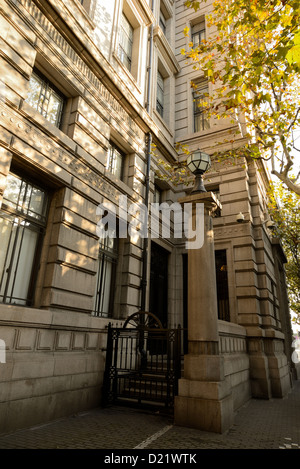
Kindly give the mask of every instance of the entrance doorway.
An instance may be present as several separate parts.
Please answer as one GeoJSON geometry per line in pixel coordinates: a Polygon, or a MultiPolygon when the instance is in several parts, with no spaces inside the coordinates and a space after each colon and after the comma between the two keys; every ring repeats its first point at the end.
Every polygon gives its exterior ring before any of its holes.
{"type": "Polygon", "coordinates": [[[150,290],[149,311],[157,316],[164,328],[168,328],[168,262],[169,252],[160,246],[153,242],[151,244],[151,256],[150,279],[150,290]]]}

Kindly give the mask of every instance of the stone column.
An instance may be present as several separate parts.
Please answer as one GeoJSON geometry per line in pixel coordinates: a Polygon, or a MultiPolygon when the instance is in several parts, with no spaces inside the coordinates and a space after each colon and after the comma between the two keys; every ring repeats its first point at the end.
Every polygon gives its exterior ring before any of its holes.
{"type": "Polygon", "coordinates": [[[219,433],[223,432],[233,424],[233,403],[229,385],[225,382],[223,357],[219,356],[219,345],[215,264],[214,249],[214,240],[211,213],[218,206],[218,202],[213,193],[195,193],[179,201],[183,204],[188,203],[193,203],[193,226],[195,226],[196,204],[204,204],[204,241],[201,248],[188,250],[188,353],[184,358],[184,378],[179,380],[179,392],[175,400],[175,424],[219,433]]]}

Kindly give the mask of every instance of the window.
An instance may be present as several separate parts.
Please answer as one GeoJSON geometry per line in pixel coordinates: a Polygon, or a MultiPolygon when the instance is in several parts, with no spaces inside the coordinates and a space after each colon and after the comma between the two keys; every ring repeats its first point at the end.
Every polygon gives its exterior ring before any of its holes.
{"type": "Polygon", "coordinates": [[[164,12],[160,11],[159,24],[159,25],[162,30],[164,34],[165,36],[166,34],[166,18],[163,13],[164,12]]]}
{"type": "Polygon", "coordinates": [[[109,146],[107,162],[107,170],[109,171],[119,179],[123,178],[122,177],[123,165],[123,160],[124,156],[122,152],[112,143],[109,146]]]}
{"type": "Polygon", "coordinates": [[[41,74],[34,71],[31,76],[29,84],[29,92],[26,101],[50,122],[59,128],[61,121],[62,113],[64,105],[65,99],[55,87],[44,77],[41,74]]]}
{"type": "Polygon", "coordinates": [[[209,128],[209,123],[206,112],[206,107],[208,92],[208,83],[201,83],[197,85],[197,88],[193,92],[193,114],[194,132],[198,132],[209,128]]]}
{"type": "Polygon", "coordinates": [[[7,176],[7,183],[3,197],[2,209],[0,213],[0,236],[1,240],[0,263],[0,301],[6,303],[24,305],[31,305],[33,298],[33,291],[34,283],[37,271],[37,264],[43,235],[46,224],[46,215],[48,202],[48,198],[45,191],[28,181],[12,173],[7,176]]]}
{"type": "Polygon", "coordinates": [[[225,249],[223,250],[216,250],[215,253],[216,280],[217,286],[217,291],[218,313],[218,319],[226,321],[230,321],[229,299],[228,288],[227,260],[226,251],[225,249]]]}
{"type": "Polygon", "coordinates": [[[193,46],[194,48],[198,46],[205,37],[205,24],[206,23],[202,22],[192,26],[191,31],[191,41],[193,42],[193,46]]]}
{"type": "Polygon", "coordinates": [[[163,117],[164,111],[164,79],[159,71],[157,73],[157,88],[156,105],[156,109],[159,114],[163,117]]]}
{"type": "Polygon", "coordinates": [[[94,315],[101,317],[109,317],[112,315],[114,291],[115,285],[116,268],[118,252],[117,251],[117,238],[108,236],[99,240],[99,260],[97,276],[96,290],[95,294],[94,315]]]}
{"type": "Polygon", "coordinates": [[[133,37],[133,28],[124,14],[122,14],[120,33],[119,44],[119,57],[124,66],[131,72],[132,55],[133,37]]]}

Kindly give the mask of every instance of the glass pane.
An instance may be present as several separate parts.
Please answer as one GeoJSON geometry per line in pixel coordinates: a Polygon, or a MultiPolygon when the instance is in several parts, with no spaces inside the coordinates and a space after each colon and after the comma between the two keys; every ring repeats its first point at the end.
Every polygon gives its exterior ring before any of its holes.
{"type": "Polygon", "coordinates": [[[122,169],[122,157],[119,153],[115,151],[114,154],[114,166],[113,173],[117,178],[121,179],[122,169]]]}
{"type": "Polygon", "coordinates": [[[111,287],[112,283],[112,279],[113,265],[111,260],[102,253],[101,252],[99,259],[99,265],[97,278],[97,282],[95,296],[95,308],[94,308],[96,315],[101,316],[107,317],[109,315],[111,287]]]}
{"type": "Polygon", "coordinates": [[[206,115],[206,108],[204,104],[207,100],[208,88],[206,84],[200,84],[198,90],[193,93],[194,121],[194,132],[196,132],[210,128],[209,127],[209,122],[206,115]]]}
{"type": "Polygon", "coordinates": [[[192,37],[191,37],[194,47],[198,46],[199,45],[201,41],[205,39],[205,24],[204,22],[196,24],[192,28],[192,37]]]}
{"type": "Polygon", "coordinates": [[[22,180],[17,176],[13,174],[9,174],[7,178],[7,182],[3,197],[3,205],[10,207],[16,211],[18,211],[44,222],[46,206],[46,195],[44,191],[22,180]]]}
{"type": "Polygon", "coordinates": [[[50,122],[58,127],[60,123],[64,100],[64,98],[55,92],[52,84],[52,86],[45,80],[37,75],[38,74],[33,73],[30,79],[28,96],[26,101],[50,122]]]}
{"type": "Polygon", "coordinates": [[[11,266],[11,276],[8,285],[8,294],[11,295],[9,303],[17,304],[26,304],[26,303],[31,275],[38,236],[38,232],[30,230],[27,222],[23,221],[20,227],[11,266]]]}
{"type": "Polygon", "coordinates": [[[133,36],[133,29],[131,25],[125,15],[123,13],[122,18],[121,25],[123,30],[130,41],[132,42],[133,36]]]}
{"type": "Polygon", "coordinates": [[[52,92],[50,97],[48,106],[47,111],[47,116],[46,116],[49,121],[57,126],[59,126],[60,122],[60,118],[62,107],[63,102],[62,98],[58,95],[56,93],[52,92]]]}
{"type": "Polygon", "coordinates": [[[7,177],[5,190],[3,196],[3,203],[6,205],[15,209],[17,209],[19,204],[19,200],[21,187],[22,183],[21,179],[16,176],[10,173],[7,177]]]}
{"type": "Polygon", "coordinates": [[[1,239],[0,262],[0,299],[1,301],[3,296],[5,287],[5,283],[7,276],[7,269],[9,264],[7,262],[7,254],[9,250],[10,244],[11,242],[13,245],[13,240],[14,234],[12,233],[13,227],[13,217],[0,217],[0,235],[1,239]]]}
{"type": "Polygon", "coordinates": [[[123,157],[121,153],[113,146],[111,145],[109,149],[107,165],[107,169],[118,178],[121,179],[122,173],[123,157]]]}
{"type": "Polygon", "coordinates": [[[33,107],[38,110],[39,100],[40,102],[40,96],[42,85],[42,79],[35,74],[33,73],[30,79],[29,84],[29,90],[26,101],[33,107]]]}
{"type": "Polygon", "coordinates": [[[106,315],[106,317],[109,313],[110,301],[110,297],[112,278],[112,264],[109,259],[104,259],[103,262],[104,263],[102,289],[100,293],[101,299],[101,311],[102,315],[106,315]]]}
{"type": "Polygon", "coordinates": [[[126,67],[130,72],[131,66],[132,51],[133,37],[133,29],[126,17],[122,15],[120,35],[119,42],[119,57],[121,61],[126,67]]]}
{"type": "Polygon", "coordinates": [[[13,217],[0,218],[0,224],[1,242],[3,239],[4,248],[1,252],[0,259],[0,299],[6,303],[21,304],[25,305],[27,301],[28,290],[34,258],[35,251],[38,237],[38,232],[31,230],[29,224],[20,219],[13,219],[13,217]]]}
{"type": "Polygon", "coordinates": [[[44,192],[39,189],[35,187],[32,187],[32,188],[29,207],[28,214],[32,217],[39,219],[42,219],[45,215],[46,203],[46,196],[44,192]]]}
{"type": "Polygon", "coordinates": [[[164,100],[164,80],[162,76],[158,71],[157,74],[157,104],[156,108],[160,115],[163,116],[164,100]]]}

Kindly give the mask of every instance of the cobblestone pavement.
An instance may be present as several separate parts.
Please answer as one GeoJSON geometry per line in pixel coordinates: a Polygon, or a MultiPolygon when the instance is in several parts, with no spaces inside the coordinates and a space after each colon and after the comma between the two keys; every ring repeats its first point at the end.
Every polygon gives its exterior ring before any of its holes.
{"type": "Polygon", "coordinates": [[[291,392],[283,399],[259,400],[252,399],[239,410],[235,417],[234,424],[228,431],[221,435],[173,425],[172,418],[158,413],[118,406],[107,408],[98,408],[63,419],[0,436],[0,449],[103,449],[160,450],[232,449],[300,449],[300,381],[296,381],[291,392]]]}

